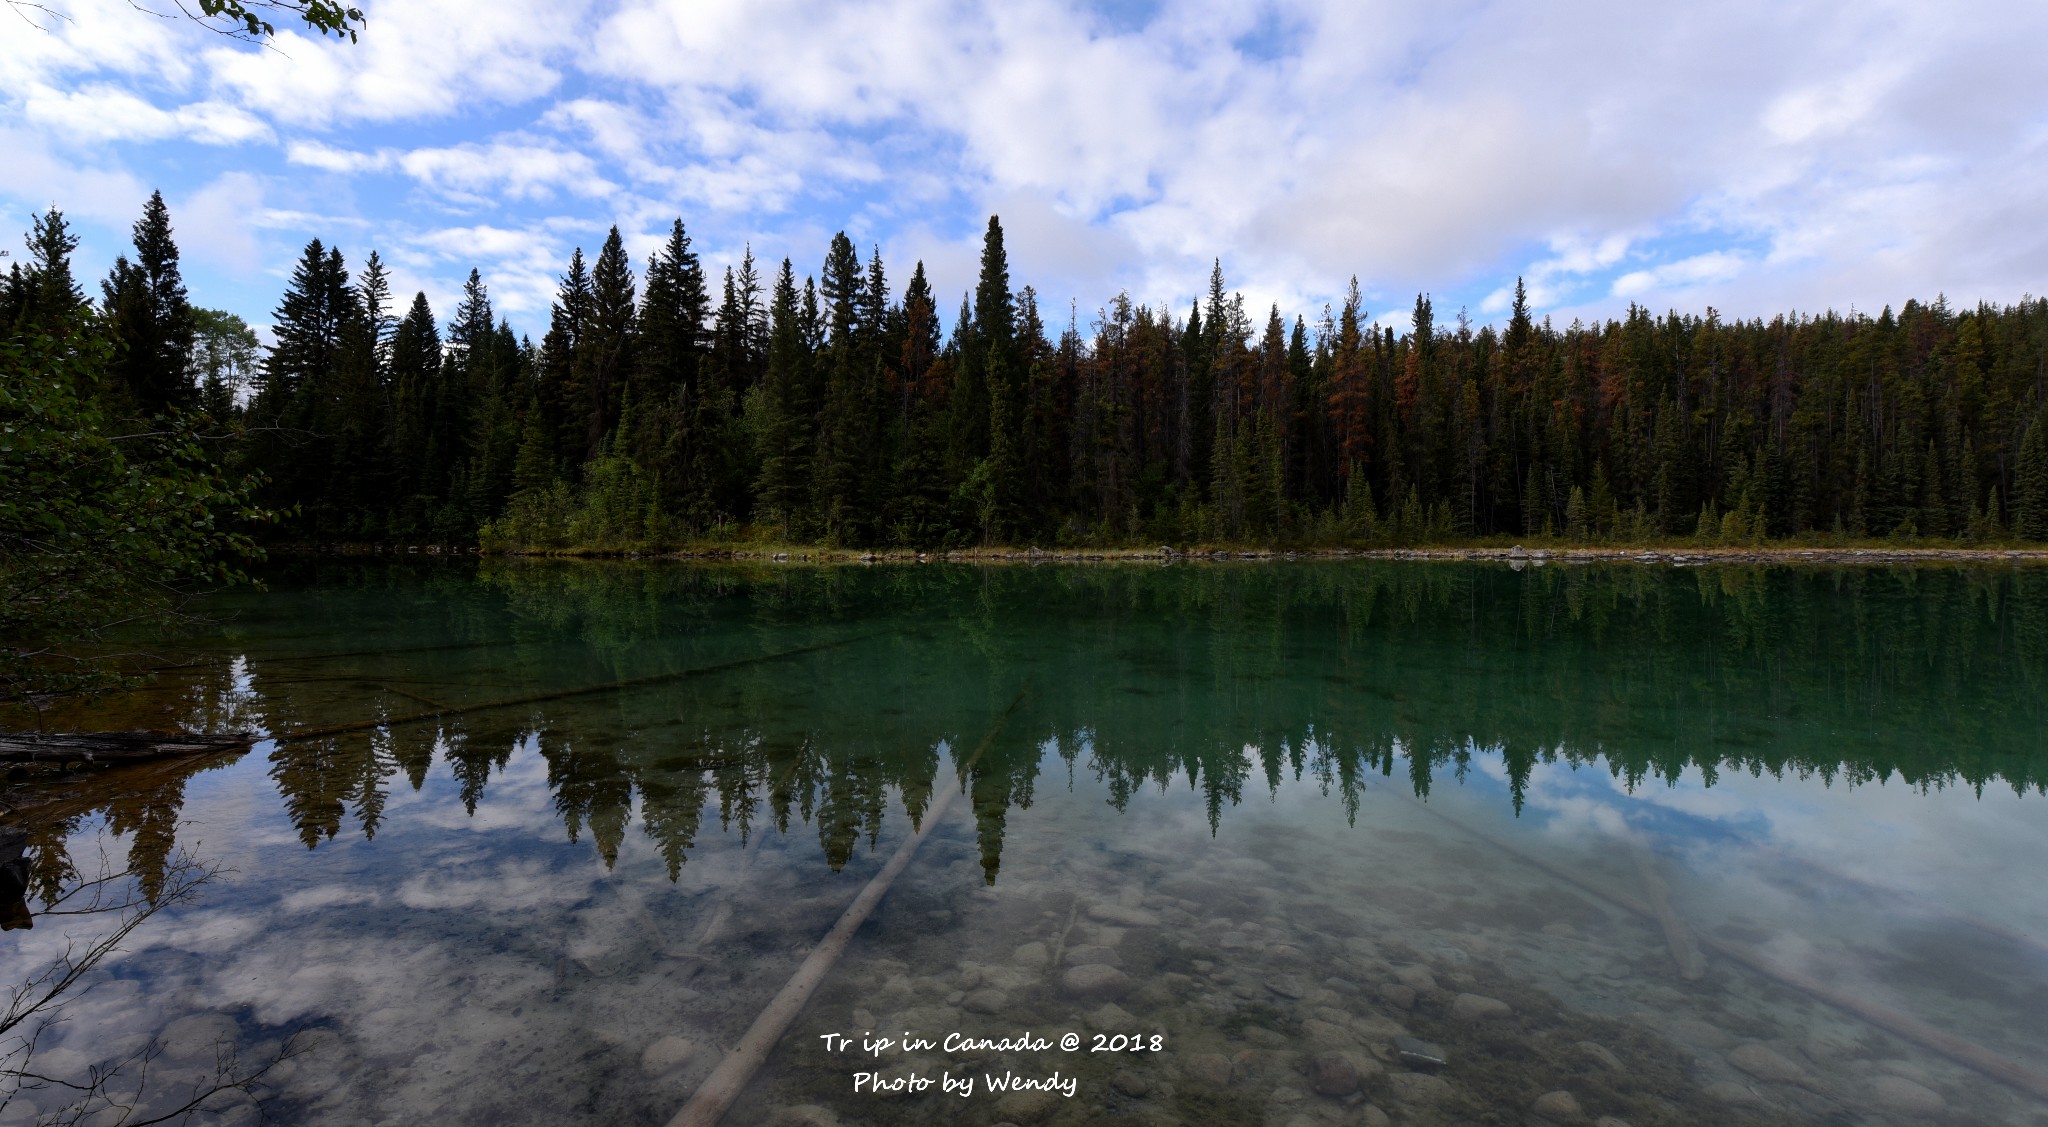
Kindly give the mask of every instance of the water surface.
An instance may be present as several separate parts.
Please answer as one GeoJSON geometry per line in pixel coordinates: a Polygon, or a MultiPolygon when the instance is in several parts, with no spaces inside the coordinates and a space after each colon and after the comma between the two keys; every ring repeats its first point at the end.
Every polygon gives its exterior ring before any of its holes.
{"type": "MultiPolygon", "coordinates": [[[[2048,1103],[1961,1061],[1953,1048],[2048,1071],[2048,901],[2035,878],[2048,846],[2048,573],[2001,569],[1853,570],[1347,563],[1067,567],[726,568],[678,565],[316,561],[279,566],[266,591],[222,598],[149,689],[52,722],[257,731],[254,751],[229,763],[15,786],[31,916],[105,867],[157,894],[205,865],[222,870],[143,924],[63,1002],[65,1021],[37,1045],[38,1072],[79,1072],[157,1041],[156,1105],[213,1067],[222,1047],[260,1064],[295,1030],[305,1051],[253,1086],[274,1119],[311,1123],[665,1123],[949,787],[959,792],[727,1122],[1276,1124],[1569,1122],[2048,1123],[2048,1103]],[[998,1038],[1079,1033],[1081,1050],[858,1051],[862,1035],[998,1038]],[[976,1080],[973,1094],[855,1092],[858,1073],[976,1080]],[[1056,1075],[1076,1094],[987,1093],[986,1077],[1056,1075]],[[1401,1036],[1429,1043],[1441,1067],[1400,1054],[1401,1036]]],[[[0,941],[25,976],[107,918],[52,915],[0,941]]],[[[47,1087],[0,1109],[0,1123],[29,1121],[63,1102],[47,1087]]],[[[248,1099],[220,1096],[198,1121],[252,1119],[248,1099]]]]}

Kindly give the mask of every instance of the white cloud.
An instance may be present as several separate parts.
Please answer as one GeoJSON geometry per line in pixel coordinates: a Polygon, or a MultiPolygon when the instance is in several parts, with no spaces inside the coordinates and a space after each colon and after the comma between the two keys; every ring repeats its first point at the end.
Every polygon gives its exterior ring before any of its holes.
{"type": "Polygon", "coordinates": [[[213,262],[238,275],[255,274],[261,266],[263,249],[257,237],[255,221],[264,211],[264,187],[256,177],[244,172],[227,172],[176,204],[174,218],[176,234],[187,258],[213,262]]]}
{"type": "Polygon", "coordinates": [[[680,213],[704,246],[756,248],[813,265],[833,229],[881,244],[899,282],[922,253],[943,295],[969,283],[982,211],[1013,216],[1017,282],[1037,282],[1049,305],[1097,306],[1118,291],[1177,302],[1203,287],[1213,255],[1255,302],[1311,312],[1356,272],[1375,306],[1402,308],[1417,289],[1498,315],[1521,274],[1540,313],[1602,317],[1627,301],[1715,304],[1736,314],[1896,301],[1910,294],[2011,300],[2048,270],[2048,238],[2030,218],[2048,157],[2032,44],[2048,32],[2048,8],[1984,3],[1967,15],[1892,2],[1857,8],[1726,0],[1673,10],[1572,2],[1539,9],[1298,0],[1253,5],[1169,1],[1144,21],[1068,7],[929,0],[861,0],[823,7],[786,0],[621,0],[620,4],[376,2],[359,46],[284,35],[275,51],[232,47],[186,25],[80,4],[68,24],[0,57],[0,128],[28,139],[32,171],[0,191],[24,207],[38,186],[213,180],[230,171],[274,181],[279,166],[323,177],[313,211],[362,225],[369,241],[466,274],[429,235],[444,214],[451,232],[534,231],[520,249],[476,264],[517,271],[502,283],[531,306],[561,263],[535,264],[616,221],[639,247],[680,213]],[[217,145],[203,162],[182,162],[176,143],[217,145]]]}
{"type": "Polygon", "coordinates": [[[498,141],[487,144],[467,144],[443,148],[420,148],[396,157],[396,165],[408,174],[433,189],[487,204],[490,191],[513,200],[551,199],[559,190],[590,198],[606,198],[615,192],[618,186],[602,176],[595,161],[583,153],[541,145],[498,141]]]}
{"type": "Polygon", "coordinates": [[[357,46],[343,47],[288,31],[279,34],[274,51],[218,47],[203,53],[214,80],[239,94],[245,104],[279,122],[325,127],[352,121],[390,122],[427,120],[472,109],[481,103],[520,103],[544,96],[556,87],[562,75],[554,59],[576,43],[585,5],[555,0],[493,0],[484,11],[458,0],[407,0],[403,3],[367,4],[368,28],[357,46]]]}
{"type": "Polygon", "coordinates": [[[1651,269],[1629,272],[1616,279],[1611,291],[1615,297],[1633,298],[1655,290],[1690,288],[1704,283],[1723,282],[1738,276],[1748,264],[1742,256],[1728,252],[1716,251],[1697,255],[1651,269]]]}
{"type": "Polygon", "coordinates": [[[103,85],[65,92],[39,85],[28,91],[22,107],[22,117],[48,134],[72,143],[129,140],[157,140],[182,136],[203,144],[221,145],[273,140],[274,134],[266,123],[238,107],[219,102],[192,103],[165,111],[131,92],[103,85]]]}
{"type": "Polygon", "coordinates": [[[290,163],[337,173],[358,173],[384,170],[393,166],[396,155],[389,150],[367,153],[338,148],[316,141],[295,140],[286,145],[286,157],[290,163]]]}

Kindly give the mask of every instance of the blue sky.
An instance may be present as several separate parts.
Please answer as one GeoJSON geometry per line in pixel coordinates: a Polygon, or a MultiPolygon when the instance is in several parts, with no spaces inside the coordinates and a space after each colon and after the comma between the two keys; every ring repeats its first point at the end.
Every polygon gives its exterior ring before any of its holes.
{"type": "Polygon", "coordinates": [[[369,24],[357,46],[283,35],[272,50],[236,44],[182,19],[156,18],[122,0],[58,0],[52,16],[11,4],[0,63],[0,230],[19,231],[53,202],[79,225],[81,274],[103,276],[152,187],[166,193],[195,300],[267,322],[298,249],[312,236],[340,246],[354,266],[374,247],[395,270],[402,296],[423,288],[444,318],[472,265],[519,330],[540,333],[554,281],[575,246],[593,249],[616,222],[640,261],[679,215],[715,272],[751,243],[758,257],[815,273],[834,230],[880,248],[898,289],[922,258],[949,313],[971,283],[986,215],[1004,217],[1016,285],[1034,284],[1049,314],[1076,303],[1082,323],[1120,290],[1183,310],[1220,257],[1232,289],[1311,319],[1357,274],[1371,311],[1402,327],[1417,291],[1432,292],[1441,321],[1465,305],[1477,321],[1499,320],[1516,276],[1527,276],[1538,311],[1562,321],[1618,315],[1629,303],[1740,316],[1897,304],[1910,297],[2007,302],[2048,289],[2048,225],[2040,221],[2040,186],[2048,181],[2048,97],[2036,72],[2048,7],[2037,4],[1552,3],[994,3],[905,0],[819,4],[654,0],[365,3],[369,24]]]}

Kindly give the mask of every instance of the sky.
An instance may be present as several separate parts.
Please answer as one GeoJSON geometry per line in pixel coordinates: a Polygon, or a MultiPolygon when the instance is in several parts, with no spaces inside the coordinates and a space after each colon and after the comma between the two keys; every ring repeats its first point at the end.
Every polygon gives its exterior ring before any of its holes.
{"type": "Polygon", "coordinates": [[[372,248],[392,267],[401,300],[422,289],[445,321],[472,266],[516,329],[538,336],[572,248],[594,252],[615,223],[640,264],[679,216],[715,279],[745,251],[815,274],[834,231],[881,252],[897,292],[923,260],[947,314],[973,284],[987,216],[1002,216],[1015,286],[1034,285],[1050,323],[1087,322],[1117,293],[1184,311],[1217,262],[1254,310],[1317,318],[1356,275],[1370,315],[1404,330],[1417,293],[1430,292],[1438,320],[1503,321],[1516,277],[1526,278],[1533,309],[1561,324],[1621,316],[1630,305],[1738,317],[1896,306],[1911,298],[2006,304],[2048,289],[2048,93],[2038,61],[2048,5],[2033,3],[1489,2],[873,0],[807,5],[774,0],[363,0],[368,22],[357,45],[285,31],[268,47],[240,44],[178,16],[169,0],[0,1],[0,247],[53,204],[78,227],[80,277],[103,277],[152,188],[165,193],[194,301],[267,324],[299,251],[313,237],[341,248],[353,269],[372,248]]]}

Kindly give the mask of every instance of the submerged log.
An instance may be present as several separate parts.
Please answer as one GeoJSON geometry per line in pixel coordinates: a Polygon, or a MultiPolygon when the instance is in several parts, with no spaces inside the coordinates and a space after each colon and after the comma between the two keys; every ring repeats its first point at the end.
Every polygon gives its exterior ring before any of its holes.
{"type": "Polygon", "coordinates": [[[955,796],[970,787],[971,771],[1027,697],[1027,689],[1021,690],[970,756],[958,766],[959,786],[937,788],[920,827],[906,838],[891,858],[852,901],[835,924],[756,1019],[731,1053],[727,1054],[670,1121],[667,1127],[715,1127],[808,1003],[851,940],[915,854],[920,844],[941,824],[955,796]]]}
{"type": "Polygon", "coordinates": [[[29,732],[0,733],[0,763],[33,763],[98,765],[246,751],[255,739],[250,733],[212,734],[143,730],[135,731],[84,733],[71,732],[53,733],[29,732]]]}
{"type": "Polygon", "coordinates": [[[1658,872],[1655,861],[1641,838],[1631,829],[1624,827],[1623,836],[1631,854],[1649,907],[1663,930],[1672,956],[1681,977],[1688,981],[1697,981],[1704,977],[1705,962],[1693,932],[1671,904],[1668,886],[1658,872]]]}

